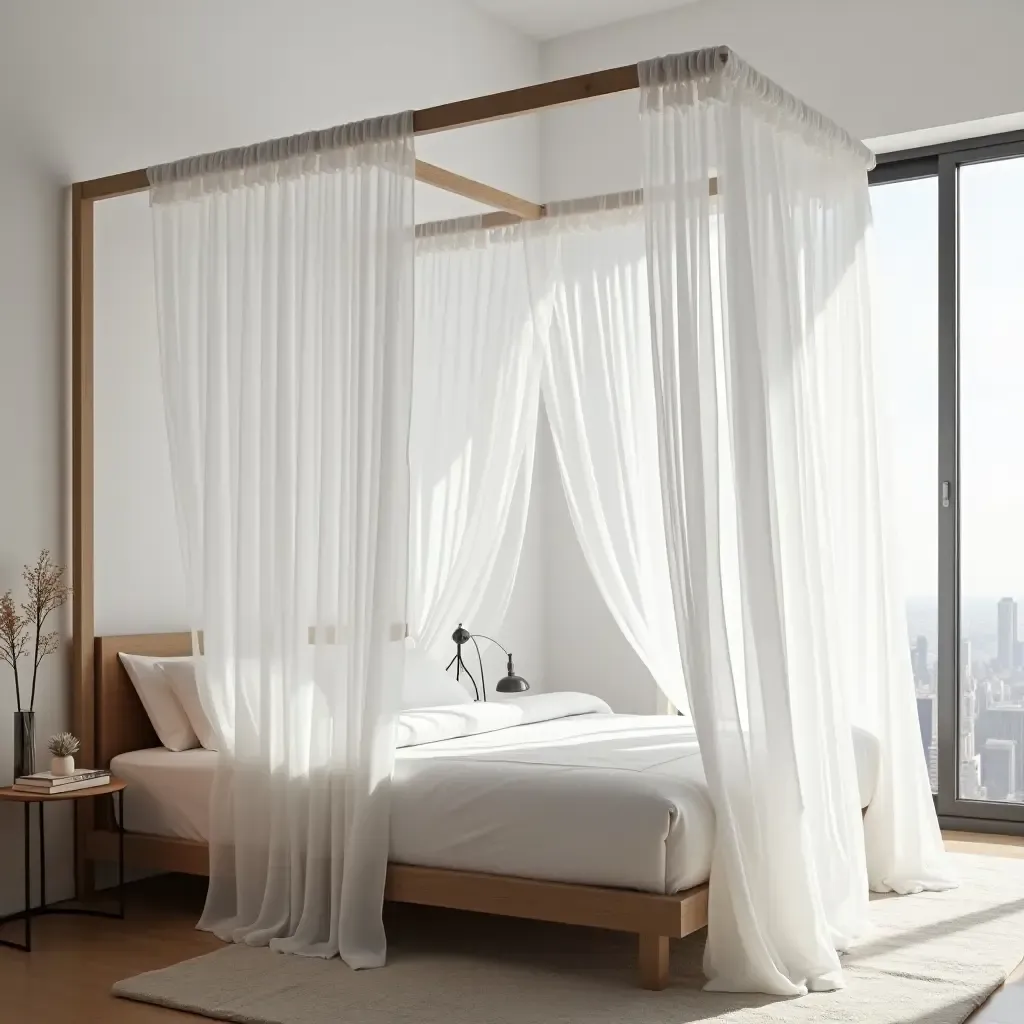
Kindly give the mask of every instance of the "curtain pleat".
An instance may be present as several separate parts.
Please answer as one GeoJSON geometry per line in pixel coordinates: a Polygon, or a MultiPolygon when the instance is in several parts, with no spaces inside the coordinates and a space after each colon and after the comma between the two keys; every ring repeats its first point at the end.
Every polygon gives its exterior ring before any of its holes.
{"type": "Polygon", "coordinates": [[[168,431],[192,626],[203,633],[204,651],[199,663],[220,736],[221,750],[211,806],[210,887],[201,926],[228,940],[317,956],[341,955],[352,967],[379,966],[386,955],[381,913],[388,847],[390,782],[404,651],[408,531],[408,455],[413,351],[414,159],[411,113],[317,135],[309,145],[261,147],[152,172],[159,338],[168,431]]]}
{"type": "Polygon", "coordinates": [[[949,883],[912,710],[913,689],[898,600],[887,571],[885,496],[879,484],[879,424],[871,383],[870,297],[866,282],[864,239],[869,226],[866,173],[871,156],[845,133],[759,75],[728,50],[711,50],[640,65],[644,190],[654,378],[666,542],[680,653],[717,825],[711,879],[705,971],[712,989],[792,995],[843,986],[839,957],[865,929],[868,883],[880,888],[945,888],[949,883]],[[880,731],[884,784],[862,826],[851,735],[854,720],[880,731]]]}
{"type": "Polygon", "coordinates": [[[542,350],[529,286],[521,227],[483,230],[478,222],[468,221],[417,239],[415,298],[416,330],[415,376],[410,443],[411,480],[409,606],[409,636],[438,660],[449,654],[451,631],[462,621],[475,632],[493,635],[505,618],[522,551],[532,485],[542,350]]]}
{"type": "Polygon", "coordinates": [[[577,213],[571,205],[561,204],[543,221],[526,227],[533,279],[550,282],[551,313],[543,387],[543,395],[570,514],[586,560],[600,592],[620,629],[674,706],[685,710],[687,701],[673,613],[665,547],[651,355],[644,225],[641,206],[621,207],[614,201],[588,213],[577,213]]]}

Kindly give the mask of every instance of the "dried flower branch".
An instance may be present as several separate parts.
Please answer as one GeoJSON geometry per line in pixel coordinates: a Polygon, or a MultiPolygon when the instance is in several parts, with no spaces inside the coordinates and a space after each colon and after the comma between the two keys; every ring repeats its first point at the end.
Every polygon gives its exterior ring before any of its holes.
{"type": "Polygon", "coordinates": [[[29,620],[19,614],[9,589],[0,599],[0,659],[13,667],[18,712],[22,710],[18,663],[25,652],[29,637],[29,620]]]}
{"type": "Polygon", "coordinates": [[[22,606],[26,619],[35,629],[35,645],[29,710],[34,710],[34,703],[38,670],[43,658],[59,649],[59,633],[55,631],[43,633],[43,627],[52,612],[66,603],[72,591],[64,579],[65,567],[52,563],[49,551],[44,549],[40,554],[34,566],[24,566],[23,577],[28,593],[28,599],[22,606]]]}
{"type": "Polygon", "coordinates": [[[48,748],[51,754],[56,757],[73,757],[80,751],[80,741],[71,733],[66,731],[55,735],[48,741],[48,748]]]}

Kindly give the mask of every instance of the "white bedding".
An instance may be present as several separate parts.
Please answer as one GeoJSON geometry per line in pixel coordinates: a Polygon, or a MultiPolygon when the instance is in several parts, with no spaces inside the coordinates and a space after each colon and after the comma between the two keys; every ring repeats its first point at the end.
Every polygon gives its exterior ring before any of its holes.
{"type": "Polygon", "coordinates": [[[117,755],[111,762],[111,772],[128,784],[123,793],[125,830],[206,842],[209,836],[209,803],[218,756],[217,752],[198,747],[181,751],[158,747],[117,755]]]}
{"type": "MultiPolygon", "coordinates": [[[[687,718],[614,715],[602,701],[583,694],[541,694],[504,702],[419,710],[401,715],[393,795],[390,857],[395,862],[663,892],[679,891],[707,880],[715,821],[695,737],[687,718]]],[[[200,749],[176,752],[160,748],[118,755],[111,769],[130,784],[125,794],[125,820],[128,830],[194,839],[208,837],[208,803],[217,753],[200,749]]],[[[868,733],[854,731],[862,805],[869,803],[877,775],[878,743],[868,733]]]]}

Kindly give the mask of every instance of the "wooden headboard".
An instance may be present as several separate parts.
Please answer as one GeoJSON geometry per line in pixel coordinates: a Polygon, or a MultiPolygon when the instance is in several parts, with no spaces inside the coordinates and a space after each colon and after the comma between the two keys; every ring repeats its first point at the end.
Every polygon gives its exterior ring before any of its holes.
{"type": "Polygon", "coordinates": [[[192,654],[192,642],[190,633],[166,633],[96,637],[95,642],[95,752],[97,767],[108,768],[112,758],[120,753],[161,745],[131,681],[118,656],[120,652],[141,655],[166,657],[192,654]]]}

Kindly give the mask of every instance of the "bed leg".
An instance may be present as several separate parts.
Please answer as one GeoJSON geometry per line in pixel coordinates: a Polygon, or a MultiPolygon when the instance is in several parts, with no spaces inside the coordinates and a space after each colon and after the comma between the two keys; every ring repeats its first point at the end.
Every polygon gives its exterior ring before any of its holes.
{"type": "Polygon", "coordinates": [[[639,938],[639,963],[641,983],[642,987],[649,990],[660,991],[667,986],[669,978],[669,940],[668,936],[646,933],[640,933],[639,938]]]}

